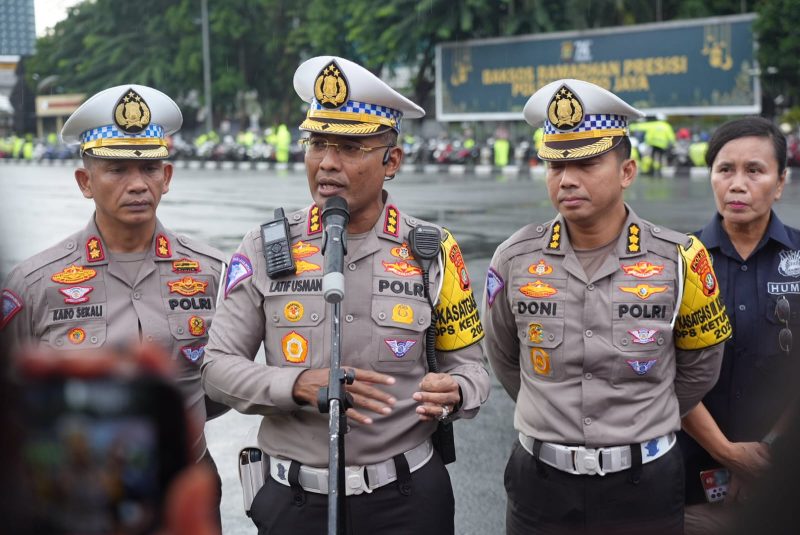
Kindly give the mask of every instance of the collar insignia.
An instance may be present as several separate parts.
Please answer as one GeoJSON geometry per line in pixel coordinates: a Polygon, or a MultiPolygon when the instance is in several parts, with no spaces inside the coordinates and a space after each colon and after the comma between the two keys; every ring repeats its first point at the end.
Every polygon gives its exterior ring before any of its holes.
{"type": "Polygon", "coordinates": [[[789,251],[784,250],[779,253],[780,259],[778,270],[780,274],[786,277],[793,277],[795,278],[800,277],[800,251],[797,250],[789,251]]]}
{"type": "Polygon", "coordinates": [[[186,359],[193,363],[196,363],[203,358],[205,345],[195,346],[196,347],[188,346],[181,347],[180,351],[186,359]]]}
{"type": "Polygon", "coordinates": [[[296,271],[295,272],[295,276],[305,272],[318,271],[321,269],[321,266],[304,260],[297,260],[295,264],[296,271]]]}
{"type": "Polygon", "coordinates": [[[636,344],[646,344],[651,343],[656,341],[654,335],[659,331],[655,329],[640,328],[638,329],[626,331],[632,336],[632,342],[636,344]]]}
{"type": "Polygon", "coordinates": [[[698,274],[701,280],[703,292],[706,296],[712,296],[716,289],[717,284],[713,272],[708,255],[705,249],[702,249],[697,252],[692,261],[690,267],[692,271],[698,274]]]}
{"type": "Polygon", "coordinates": [[[415,259],[411,253],[407,242],[403,242],[402,246],[395,247],[390,250],[390,253],[393,257],[402,259],[403,260],[413,260],[415,259]]]}
{"type": "Polygon", "coordinates": [[[407,340],[385,339],[384,341],[389,347],[393,353],[397,358],[401,358],[405,356],[409,351],[417,342],[414,340],[407,340]]]}
{"type": "Polygon", "coordinates": [[[172,271],[175,273],[197,273],[201,271],[199,261],[185,258],[180,259],[172,262],[172,271]]]}
{"type": "Polygon", "coordinates": [[[0,311],[0,330],[7,325],[10,321],[23,307],[23,302],[15,293],[8,289],[4,289],[2,292],[2,308],[0,311]]]}
{"type": "Polygon", "coordinates": [[[385,211],[384,233],[398,238],[398,225],[399,213],[394,205],[388,205],[385,211]]]}
{"type": "Polygon", "coordinates": [[[553,267],[546,263],[544,259],[540,259],[538,263],[530,265],[528,269],[529,273],[539,276],[551,274],[553,271],[553,267]]]}
{"type": "Polygon", "coordinates": [[[560,250],[560,242],[561,226],[560,222],[556,222],[552,227],[550,240],[547,247],[550,250],[560,250]]]}
{"type": "Polygon", "coordinates": [[[573,129],[582,123],[584,116],[583,107],[578,96],[570,89],[566,85],[562,85],[556,92],[548,104],[548,112],[547,116],[550,123],[557,129],[563,131],[568,131],[573,129]]]}
{"type": "Polygon", "coordinates": [[[309,210],[308,219],[308,227],[307,231],[308,235],[313,235],[323,231],[320,222],[320,209],[318,205],[314,204],[309,210]]]}
{"type": "Polygon", "coordinates": [[[201,293],[205,293],[207,285],[210,283],[197,280],[189,276],[187,276],[179,280],[173,281],[168,281],[170,293],[177,293],[184,296],[192,296],[201,293]]]}
{"type": "Polygon", "coordinates": [[[294,331],[292,331],[282,338],[282,351],[286,361],[294,363],[304,363],[308,354],[308,341],[302,336],[294,331]]]}
{"type": "Polygon", "coordinates": [[[643,279],[648,278],[661,273],[664,269],[664,265],[658,265],[645,261],[641,261],[628,265],[621,265],[622,270],[628,275],[643,279]]]}
{"type": "Polygon", "coordinates": [[[643,300],[648,299],[651,295],[664,292],[669,288],[666,286],[652,286],[648,284],[639,284],[634,287],[627,287],[621,286],[618,288],[624,292],[632,294],[643,300]]]}
{"type": "Polygon", "coordinates": [[[86,250],[87,260],[90,262],[96,262],[104,260],[105,258],[104,250],[102,246],[102,243],[98,237],[92,235],[87,241],[86,246],[86,250]]]}
{"type": "Polygon", "coordinates": [[[114,121],[117,127],[124,132],[130,134],[136,134],[145,130],[150,123],[151,112],[144,99],[135,90],[131,89],[120,98],[115,107],[114,114],[114,121]]]}
{"type": "Polygon", "coordinates": [[[551,296],[559,292],[558,290],[540,280],[536,280],[535,282],[530,282],[521,287],[519,291],[526,296],[534,298],[542,298],[551,296]]]}
{"type": "Polygon", "coordinates": [[[167,237],[163,234],[159,234],[156,239],[155,252],[156,256],[160,258],[170,258],[172,255],[171,245],[167,237]]]}
{"type": "Polygon", "coordinates": [[[628,228],[627,249],[626,249],[628,253],[635,253],[640,251],[640,228],[635,224],[630,224],[628,228]]]}
{"type": "Polygon", "coordinates": [[[626,361],[628,365],[632,368],[637,375],[645,375],[654,365],[657,361],[657,359],[641,360],[628,359],[626,361]]]}
{"type": "Polygon", "coordinates": [[[97,273],[95,269],[80,267],[76,265],[71,265],[60,272],[56,273],[51,276],[52,281],[62,284],[75,284],[87,281],[95,277],[97,273]]]}
{"type": "Polygon", "coordinates": [[[58,291],[65,296],[64,302],[67,304],[78,304],[90,301],[89,300],[88,294],[92,292],[94,288],[92,287],[75,286],[68,288],[59,288],[58,291]]]}
{"type": "Polygon", "coordinates": [[[335,61],[332,61],[322,69],[318,75],[314,83],[314,95],[319,104],[325,108],[330,109],[335,109],[339,108],[348,101],[349,95],[349,87],[346,79],[340,68],[335,61]]]}
{"type": "Polygon", "coordinates": [[[307,242],[300,240],[291,246],[292,255],[296,260],[308,257],[313,255],[320,251],[319,248],[307,242]]]}

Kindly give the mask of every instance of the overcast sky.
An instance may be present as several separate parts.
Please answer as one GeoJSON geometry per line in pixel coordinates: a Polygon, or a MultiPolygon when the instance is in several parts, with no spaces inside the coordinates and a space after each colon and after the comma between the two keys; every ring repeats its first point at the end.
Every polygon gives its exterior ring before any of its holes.
{"type": "Polygon", "coordinates": [[[34,0],[35,18],[36,33],[37,37],[44,35],[46,29],[52,27],[58,22],[67,17],[66,9],[82,0],[34,0]]]}

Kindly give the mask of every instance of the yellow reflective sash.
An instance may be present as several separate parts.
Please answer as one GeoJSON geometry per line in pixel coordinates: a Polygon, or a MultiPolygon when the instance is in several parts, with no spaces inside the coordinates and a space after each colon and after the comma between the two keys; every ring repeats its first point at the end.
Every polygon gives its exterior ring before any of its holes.
{"type": "Polygon", "coordinates": [[[434,315],[436,330],[436,349],[440,351],[454,351],[471,345],[482,339],[484,334],[478,311],[479,308],[473,295],[469,277],[461,252],[454,238],[446,231],[445,238],[442,244],[443,260],[443,283],[434,315]]]}
{"type": "Polygon", "coordinates": [[[712,267],[710,255],[699,240],[692,236],[689,248],[677,247],[682,259],[684,280],[682,298],[674,330],[676,348],[684,350],[701,350],[726,341],[733,333],[720,292],[717,280],[712,267]]]}

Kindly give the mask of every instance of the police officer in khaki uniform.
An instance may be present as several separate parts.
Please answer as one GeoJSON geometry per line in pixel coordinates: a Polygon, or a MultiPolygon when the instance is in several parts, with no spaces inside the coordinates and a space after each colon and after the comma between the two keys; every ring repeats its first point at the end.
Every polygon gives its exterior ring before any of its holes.
{"type": "Polygon", "coordinates": [[[631,159],[626,120],[641,113],[608,91],[587,82],[568,79],[550,83],[535,93],[523,109],[527,123],[536,126],[544,122],[545,133],[538,156],[547,162],[547,188],[559,215],[547,224],[525,226],[498,247],[490,266],[484,305],[487,355],[502,385],[516,402],[514,422],[519,435],[506,470],[508,534],[564,532],[617,533],[681,533],[683,510],[683,470],[680,450],[674,446],[681,415],[696,405],[717,379],[724,341],[730,336],[730,327],[707,251],[698,240],[642,220],[623,200],[623,191],[635,181],[636,163],[631,159]]]}
{"type": "Polygon", "coordinates": [[[322,293],[323,260],[321,211],[330,196],[340,196],[348,202],[347,251],[344,261],[345,294],[342,303],[342,365],[355,371],[355,382],[347,387],[355,406],[347,411],[350,430],[346,435],[347,533],[445,534],[454,531],[454,504],[450,479],[439,455],[429,441],[441,417],[472,418],[489,394],[489,383],[480,343],[483,333],[464,260],[454,238],[443,229],[439,259],[431,268],[429,289],[436,306],[434,314],[425,297],[421,264],[410,249],[408,235],[415,227],[428,224],[407,214],[383,188],[385,179],[398,173],[404,153],[397,143],[401,117],[422,117],[424,111],[360,66],[341,57],[315,57],[300,65],[294,77],[295,90],[311,106],[300,128],[310,134],[305,141],[305,162],[313,205],[288,215],[291,248],[297,272],[273,279],[267,275],[260,229],[249,231],[229,265],[222,300],[211,332],[202,374],[207,395],[241,412],[263,415],[258,437],[259,446],[269,457],[269,475],[252,503],[251,516],[262,534],[324,533],[327,513],[328,416],[317,411],[317,391],[327,385],[332,316],[322,293]],[[425,333],[433,318],[436,326],[435,347],[441,373],[427,373],[425,333]],[[266,365],[252,362],[262,342],[266,352],[266,365]]]}
{"type": "MultiPolygon", "coordinates": [[[[205,422],[207,413],[199,375],[224,261],[221,251],[166,229],[156,217],[159,200],[168,191],[173,172],[172,164],[164,160],[169,156],[165,137],[181,128],[182,116],[178,106],[166,94],[149,87],[131,84],[105,89],[87,100],[66,122],[61,133],[65,143],[79,142],[84,166],[75,170],[75,178],[83,195],[95,203],[95,212],[85,228],[13,268],[2,289],[2,315],[0,326],[16,345],[39,344],[67,351],[152,342],[166,349],[178,366],[177,381],[192,415],[199,422],[205,422]]],[[[193,443],[193,458],[210,460],[202,433],[193,443]]]]}

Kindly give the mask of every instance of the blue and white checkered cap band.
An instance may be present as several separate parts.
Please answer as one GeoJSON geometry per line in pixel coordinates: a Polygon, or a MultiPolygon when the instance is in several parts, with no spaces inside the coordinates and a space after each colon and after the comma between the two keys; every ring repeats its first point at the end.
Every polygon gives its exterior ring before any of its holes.
{"type": "MultiPolygon", "coordinates": [[[[609,129],[627,129],[627,120],[625,116],[609,114],[594,114],[596,115],[586,114],[581,124],[573,130],[568,130],[571,133],[602,130],[609,129]]],[[[556,134],[565,133],[564,131],[556,129],[551,122],[546,120],[544,124],[544,134],[556,134]]]]}
{"type": "Polygon", "coordinates": [[[375,104],[366,103],[352,100],[348,100],[342,107],[332,110],[324,107],[314,98],[310,104],[311,110],[318,111],[333,111],[346,113],[365,114],[394,120],[399,128],[403,113],[391,108],[375,104]]]}
{"type": "Polygon", "coordinates": [[[81,134],[81,143],[83,144],[100,139],[151,138],[163,139],[164,135],[164,130],[162,126],[151,123],[145,130],[137,134],[129,134],[122,131],[112,124],[88,130],[81,134]]]}

